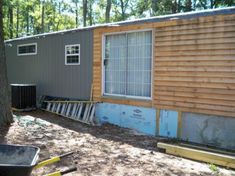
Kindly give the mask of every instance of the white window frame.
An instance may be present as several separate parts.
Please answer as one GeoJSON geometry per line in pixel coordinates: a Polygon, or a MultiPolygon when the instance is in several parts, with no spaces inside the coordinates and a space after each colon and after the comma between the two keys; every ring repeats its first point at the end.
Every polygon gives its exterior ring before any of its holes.
{"type": "Polygon", "coordinates": [[[153,98],[153,68],[154,46],[154,29],[141,29],[143,30],[138,30],[124,31],[120,32],[104,33],[102,36],[102,87],[101,89],[103,98],[104,97],[115,97],[125,99],[129,99],[146,100],[152,100],[153,98]],[[130,33],[137,32],[147,32],[150,31],[152,32],[152,49],[151,66],[151,76],[150,93],[151,93],[150,97],[137,96],[127,95],[117,94],[113,94],[105,93],[105,69],[104,65],[105,53],[105,42],[106,36],[118,34],[130,33]]]}
{"type": "Polygon", "coordinates": [[[33,55],[37,55],[37,43],[26,43],[28,44],[23,44],[17,45],[17,56],[22,56],[33,55]],[[35,52],[33,53],[26,53],[20,54],[19,51],[19,47],[27,46],[31,46],[29,45],[35,45],[35,52]]]}
{"type": "Polygon", "coordinates": [[[80,61],[81,51],[80,44],[68,44],[70,45],[65,45],[65,65],[80,65],[80,61]],[[79,48],[79,53],[77,54],[67,54],[67,52],[66,48],[69,47],[75,47],[73,46],[78,46],[79,48]],[[67,63],[67,56],[79,56],[79,58],[78,63],[67,63]]]}

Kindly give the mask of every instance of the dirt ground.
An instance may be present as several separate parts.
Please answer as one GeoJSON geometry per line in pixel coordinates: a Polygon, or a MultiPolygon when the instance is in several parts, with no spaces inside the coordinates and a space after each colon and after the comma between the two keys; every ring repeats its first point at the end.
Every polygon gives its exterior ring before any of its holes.
{"type": "Polygon", "coordinates": [[[235,176],[235,171],[229,170],[222,168],[216,167],[216,171],[212,171],[208,164],[193,161],[161,153],[157,151],[156,144],[163,139],[155,137],[144,136],[134,131],[117,127],[112,125],[104,125],[97,127],[93,127],[83,124],[49,113],[38,110],[33,112],[23,113],[16,113],[14,124],[8,129],[1,129],[0,138],[0,143],[34,145],[40,147],[40,160],[61,154],[71,151],[75,152],[73,156],[65,158],[58,163],[33,171],[33,176],[41,176],[57,170],[63,170],[76,165],[78,171],[66,175],[71,176],[91,175],[96,176],[102,175],[129,176],[145,175],[143,176],[155,175],[190,175],[194,176],[199,175],[222,175],[235,176]]]}

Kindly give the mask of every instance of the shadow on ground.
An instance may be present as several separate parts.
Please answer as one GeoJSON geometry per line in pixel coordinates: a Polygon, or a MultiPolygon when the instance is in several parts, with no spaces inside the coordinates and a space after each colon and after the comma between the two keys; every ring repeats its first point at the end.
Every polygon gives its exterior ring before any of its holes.
{"type": "Polygon", "coordinates": [[[0,144],[5,143],[6,143],[6,136],[10,128],[10,126],[8,127],[0,128],[0,144]]]}
{"type": "Polygon", "coordinates": [[[13,114],[18,115],[22,115],[20,116],[28,115],[33,116],[33,117],[42,119],[49,122],[74,131],[80,133],[88,133],[96,137],[96,138],[100,138],[117,142],[124,143],[131,145],[135,147],[146,149],[152,151],[158,151],[156,146],[158,142],[162,141],[166,141],[167,139],[152,136],[148,136],[141,134],[138,133],[132,130],[121,128],[117,126],[109,124],[104,124],[101,126],[91,126],[60,116],[43,111],[39,110],[35,111],[29,112],[16,112],[13,114]]]}

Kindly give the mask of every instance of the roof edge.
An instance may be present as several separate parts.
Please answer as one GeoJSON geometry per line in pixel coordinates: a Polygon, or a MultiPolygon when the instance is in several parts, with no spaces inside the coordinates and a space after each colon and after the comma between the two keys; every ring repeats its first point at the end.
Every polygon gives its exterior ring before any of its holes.
{"type": "Polygon", "coordinates": [[[34,35],[17,38],[6,40],[5,41],[6,43],[16,41],[29,39],[36,38],[44,37],[50,35],[62,34],[63,35],[65,33],[81,31],[86,30],[92,30],[96,28],[102,27],[117,26],[135,24],[139,24],[145,22],[159,22],[173,20],[189,19],[201,17],[205,16],[224,15],[231,14],[235,14],[235,7],[227,7],[225,8],[221,8],[205,10],[189,12],[180,13],[165,15],[151,17],[135,19],[134,20],[130,20],[115,22],[102,24],[92,25],[94,26],[83,27],[65,30],[58,31],[45,33],[34,35]]]}

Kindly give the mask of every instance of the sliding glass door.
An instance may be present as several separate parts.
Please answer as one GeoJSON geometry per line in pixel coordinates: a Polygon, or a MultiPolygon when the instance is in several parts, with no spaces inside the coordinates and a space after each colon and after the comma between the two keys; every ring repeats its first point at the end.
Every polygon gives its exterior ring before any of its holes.
{"type": "Polygon", "coordinates": [[[152,31],[142,31],[140,32],[136,32],[108,35],[105,36],[104,63],[104,73],[103,71],[104,84],[103,85],[104,95],[112,95],[141,98],[151,98],[151,81],[152,59],[152,31]]]}

